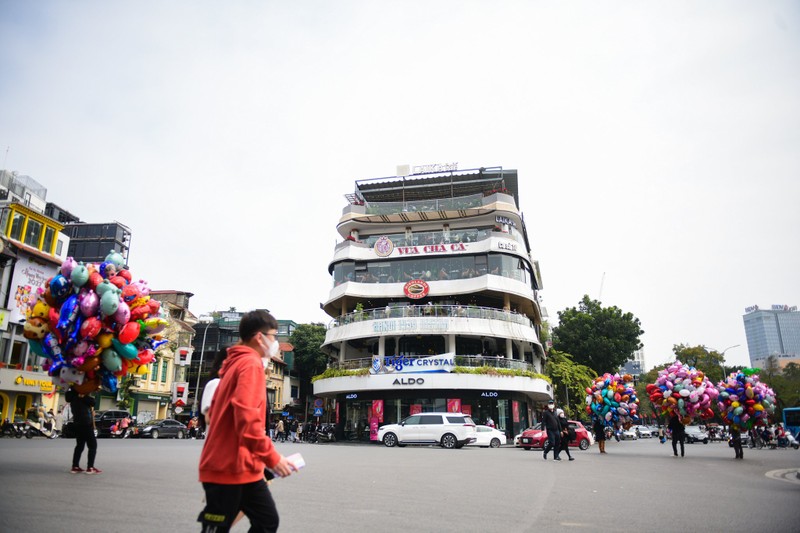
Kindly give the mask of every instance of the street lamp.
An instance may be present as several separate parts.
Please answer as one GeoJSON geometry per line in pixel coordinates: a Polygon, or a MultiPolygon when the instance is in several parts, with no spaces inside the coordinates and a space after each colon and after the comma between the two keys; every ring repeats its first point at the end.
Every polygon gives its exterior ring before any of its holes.
{"type": "Polygon", "coordinates": [[[724,357],[725,352],[729,350],[730,349],[735,348],[740,346],[740,344],[735,344],[737,345],[733,345],[726,348],[720,352],[721,357],[720,366],[722,370],[722,376],[721,380],[724,381],[725,379],[726,373],[725,368],[723,363],[724,357]]]}
{"type": "Polygon", "coordinates": [[[200,378],[203,361],[205,345],[206,345],[206,337],[209,326],[214,322],[207,317],[200,317],[200,323],[206,323],[204,330],[201,347],[201,351],[197,374],[195,392],[195,396],[192,410],[195,417],[199,412],[198,406],[199,402],[199,392],[200,378]]]}

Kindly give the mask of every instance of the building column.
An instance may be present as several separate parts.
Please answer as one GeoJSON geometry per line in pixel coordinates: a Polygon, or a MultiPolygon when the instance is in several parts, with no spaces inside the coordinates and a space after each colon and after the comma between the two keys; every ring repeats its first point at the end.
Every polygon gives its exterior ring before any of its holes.
{"type": "Polygon", "coordinates": [[[510,359],[514,356],[513,355],[512,339],[508,338],[506,338],[506,358],[510,359]]]}
{"type": "Polygon", "coordinates": [[[378,345],[378,354],[381,358],[382,360],[385,355],[385,336],[381,335],[379,338],[378,345]]]}
{"type": "Polygon", "coordinates": [[[345,340],[340,343],[339,349],[340,347],[339,354],[339,362],[342,363],[345,361],[346,351],[346,345],[347,341],[345,340]]]}
{"type": "Polygon", "coordinates": [[[446,352],[455,354],[456,350],[456,335],[454,334],[448,334],[447,337],[446,348],[446,352]]]}

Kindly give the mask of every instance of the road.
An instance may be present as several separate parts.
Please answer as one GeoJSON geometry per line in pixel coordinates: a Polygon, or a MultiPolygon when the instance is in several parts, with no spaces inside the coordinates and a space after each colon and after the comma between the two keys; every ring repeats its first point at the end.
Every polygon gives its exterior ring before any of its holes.
{"type": "MultiPolygon", "coordinates": [[[[609,443],[607,456],[600,456],[595,445],[586,452],[574,451],[575,461],[544,461],[540,452],[512,448],[445,450],[433,447],[386,448],[379,445],[278,443],[281,453],[302,452],[308,466],[295,476],[275,481],[271,487],[281,513],[281,532],[502,532],[627,530],[636,531],[738,531],[757,532],[798,530],[800,482],[794,475],[800,464],[800,450],[745,450],[745,461],[733,460],[733,451],[725,443],[687,445],[686,458],[673,458],[669,444],[662,445],[655,439],[609,443]]],[[[195,521],[204,497],[195,472],[203,440],[99,440],[97,466],[105,471],[97,476],[68,473],[74,440],[2,439],[0,445],[0,531],[47,533],[199,531],[195,521]]],[[[232,531],[247,531],[246,519],[232,531]]]]}

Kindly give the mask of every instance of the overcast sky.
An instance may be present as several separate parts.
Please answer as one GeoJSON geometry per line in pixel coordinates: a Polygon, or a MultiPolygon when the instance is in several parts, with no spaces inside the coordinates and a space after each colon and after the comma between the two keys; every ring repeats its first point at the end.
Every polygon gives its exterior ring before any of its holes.
{"type": "Polygon", "coordinates": [[[132,228],[131,271],[155,288],[191,291],[192,312],[267,307],[279,318],[305,322],[330,320],[319,308],[332,284],[326,270],[338,238],[335,227],[355,180],[394,175],[397,164],[458,163],[460,169],[499,166],[519,170],[521,207],[544,280],[543,302],[554,322],[558,311],[577,304],[584,294],[633,313],[642,321],[647,366],[670,360],[674,343],[702,344],[723,351],[731,364],[748,363],[742,316],[747,305],[800,304],[800,96],[800,5],[796,2],[503,2],[378,2],[0,1],[0,167],[33,177],[48,189],[48,199],[89,222],[119,221],[132,228]]]}

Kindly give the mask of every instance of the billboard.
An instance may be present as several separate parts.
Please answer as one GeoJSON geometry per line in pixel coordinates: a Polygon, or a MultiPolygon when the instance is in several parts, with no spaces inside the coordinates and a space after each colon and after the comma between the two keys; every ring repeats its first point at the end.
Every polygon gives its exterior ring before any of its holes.
{"type": "Polygon", "coordinates": [[[47,280],[59,273],[57,266],[21,252],[18,257],[14,270],[10,291],[14,298],[9,300],[10,309],[9,322],[19,324],[25,319],[27,309],[35,304],[38,295],[45,290],[47,280]]]}

